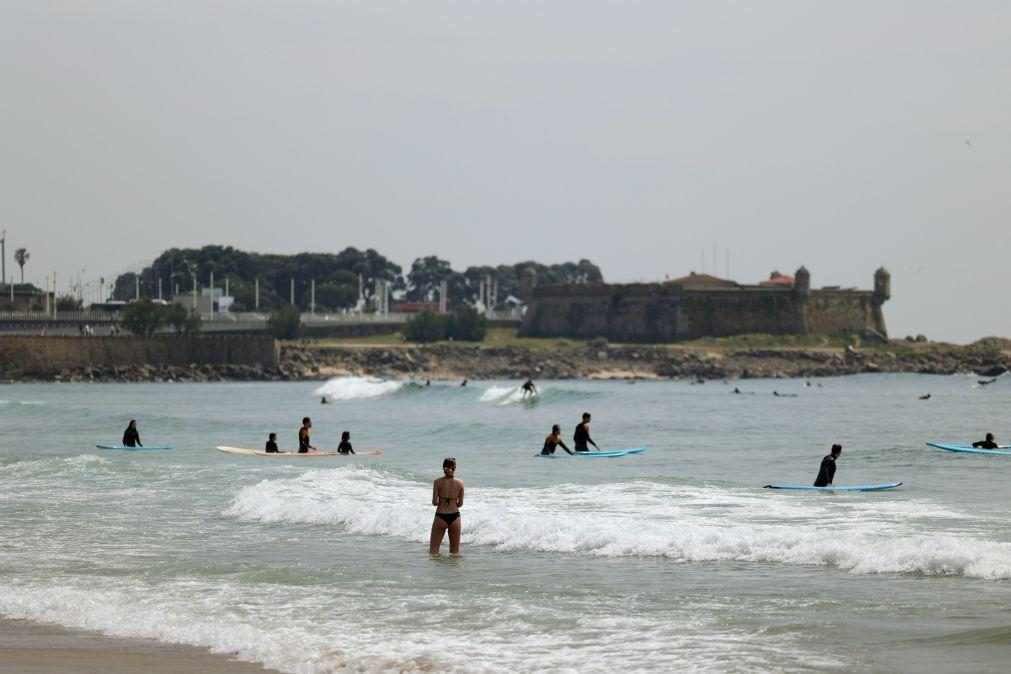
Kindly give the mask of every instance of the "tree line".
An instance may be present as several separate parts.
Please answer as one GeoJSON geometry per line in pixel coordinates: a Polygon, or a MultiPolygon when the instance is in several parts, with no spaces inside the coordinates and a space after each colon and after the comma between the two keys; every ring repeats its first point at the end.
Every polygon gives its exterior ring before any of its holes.
{"type": "Polygon", "coordinates": [[[160,282],[163,297],[169,298],[177,291],[183,295],[207,286],[213,271],[216,287],[223,287],[227,277],[231,295],[235,298],[234,311],[254,309],[256,281],[259,280],[259,306],[261,310],[274,310],[289,304],[292,278],[294,282],[294,303],[303,309],[310,305],[312,284],[315,280],[315,299],[317,308],[334,311],[355,307],[360,293],[368,304],[374,306],[377,282],[387,283],[398,297],[417,302],[437,301],[442,281],[447,283],[447,298],[453,305],[472,304],[479,298],[481,283],[490,278],[497,286],[497,299],[500,307],[510,295],[519,297],[521,278],[528,267],[536,273],[536,284],[603,282],[600,268],[588,260],[548,265],[533,261],[524,261],[509,265],[467,267],[464,271],[454,270],[448,261],[433,255],[416,258],[405,276],[401,267],[373,249],[363,251],[349,247],[338,253],[302,253],[291,255],[250,253],[227,246],[210,245],[197,249],[172,248],[164,252],[138,274],[132,272],[120,275],[114,282],[113,300],[134,299],[138,283],[141,297],[156,298],[160,282]]]}

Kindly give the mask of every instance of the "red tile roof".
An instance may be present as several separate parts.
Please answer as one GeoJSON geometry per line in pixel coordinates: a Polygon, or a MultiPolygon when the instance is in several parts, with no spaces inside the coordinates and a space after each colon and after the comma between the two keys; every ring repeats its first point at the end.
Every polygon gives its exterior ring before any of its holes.
{"type": "Polygon", "coordinates": [[[794,277],[782,274],[777,271],[773,271],[770,275],[769,279],[759,283],[760,286],[783,286],[792,287],[795,283],[794,277]]]}
{"type": "Polygon", "coordinates": [[[686,276],[668,281],[668,283],[684,286],[718,286],[735,287],[739,284],[731,280],[719,278],[708,274],[700,274],[693,272],[686,276]]]}

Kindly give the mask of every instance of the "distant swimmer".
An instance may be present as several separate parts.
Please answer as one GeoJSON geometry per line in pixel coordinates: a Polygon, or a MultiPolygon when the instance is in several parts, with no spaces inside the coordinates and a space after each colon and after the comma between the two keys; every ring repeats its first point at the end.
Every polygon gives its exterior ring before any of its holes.
{"type": "Polygon", "coordinates": [[[276,440],[277,438],[277,434],[273,432],[269,434],[268,439],[265,445],[265,453],[280,453],[278,447],[276,440]]]}
{"type": "Polygon", "coordinates": [[[592,439],[589,433],[591,417],[590,413],[583,413],[581,422],[576,426],[573,438],[575,452],[589,452],[588,443],[591,444],[599,451],[601,450],[592,439]]]}
{"type": "Polygon", "coordinates": [[[924,395],[919,397],[919,400],[930,400],[931,398],[931,393],[928,393],[924,395]]]}
{"type": "Polygon", "coordinates": [[[985,380],[978,380],[978,384],[981,386],[986,386],[996,382],[998,378],[991,378],[993,379],[985,380]]]}
{"type": "Polygon", "coordinates": [[[733,391],[734,394],[740,394],[743,392],[737,387],[735,387],[733,391]]]}
{"type": "Polygon", "coordinates": [[[538,392],[532,380],[528,378],[522,385],[521,388],[523,392],[523,398],[527,398],[529,394],[529,396],[536,396],[538,392]]]}
{"type": "Polygon", "coordinates": [[[464,483],[459,479],[455,477],[456,463],[455,458],[445,458],[443,464],[444,476],[435,480],[433,486],[432,505],[437,507],[431,531],[429,554],[438,555],[442,540],[448,530],[449,536],[450,554],[459,555],[462,525],[460,519],[460,509],[464,502],[464,483]]]}
{"type": "Polygon", "coordinates": [[[842,444],[833,444],[831,448],[831,453],[823,458],[821,463],[819,472],[813,486],[820,487],[832,486],[836,468],[836,461],[841,454],[842,448],[842,444]]]}
{"type": "Polygon", "coordinates": [[[431,380],[426,378],[425,387],[430,387],[431,383],[431,380]]]}
{"type": "Polygon", "coordinates": [[[984,440],[971,443],[973,448],[992,449],[996,449],[1000,446],[995,441],[995,437],[993,433],[987,433],[984,440]]]}
{"type": "Polygon", "coordinates": [[[326,397],[324,395],[322,398],[321,396],[320,404],[328,404],[328,401],[326,397]]]}
{"type": "Polygon", "coordinates": [[[460,385],[462,387],[466,387],[468,382],[468,379],[464,378],[460,385]]]}
{"type": "Polygon", "coordinates": [[[777,397],[798,397],[798,395],[796,394],[782,393],[777,392],[779,391],[774,390],[773,395],[777,397]]]}
{"type": "Polygon", "coordinates": [[[344,431],[341,436],[341,440],[338,447],[338,453],[343,454],[348,454],[353,455],[355,453],[350,442],[350,434],[348,431],[344,431]]]}
{"type": "Polygon", "coordinates": [[[552,428],[551,433],[546,438],[541,453],[543,455],[554,455],[557,446],[561,446],[568,454],[572,455],[573,453],[564,443],[560,434],[560,426],[556,424],[552,428]]]}
{"type": "Polygon", "coordinates": [[[312,423],[310,417],[304,417],[302,421],[302,426],[298,432],[298,453],[312,453],[317,451],[315,447],[310,444],[310,430],[312,427],[312,423]]]}
{"type": "Polygon", "coordinates": [[[142,445],[137,428],[137,420],[130,420],[127,428],[124,432],[122,442],[124,446],[129,447],[142,447],[142,445]]]}

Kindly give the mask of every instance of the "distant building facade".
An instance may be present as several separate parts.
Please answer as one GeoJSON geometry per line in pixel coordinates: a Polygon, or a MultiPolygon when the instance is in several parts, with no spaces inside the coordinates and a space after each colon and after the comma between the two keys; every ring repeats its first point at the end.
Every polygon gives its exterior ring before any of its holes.
{"type": "Polygon", "coordinates": [[[845,335],[863,333],[870,330],[887,336],[882,306],[890,297],[890,274],[882,267],[874,273],[874,290],[843,289],[836,287],[811,289],[808,269],[802,267],[791,277],[774,272],[767,281],[749,286],[703,274],[695,274],[663,283],[550,285],[531,288],[520,335],[534,337],[606,338],[618,342],[666,342],[751,333],[845,335]]]}

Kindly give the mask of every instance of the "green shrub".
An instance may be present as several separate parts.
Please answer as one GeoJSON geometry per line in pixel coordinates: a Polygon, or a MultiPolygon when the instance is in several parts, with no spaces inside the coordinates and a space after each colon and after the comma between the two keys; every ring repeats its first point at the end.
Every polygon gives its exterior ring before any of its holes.
{"type": "Polygon", "coordinates": [[[478,342],[483,341],[487,332],[488,324],[487,318],[471,306],[461,305],[446,317],[446,336],[452,340],[478,342]]]}
{"type": "Polygon", "coordinates": [[[301,313],[299,309],[293,305],[288,305],[272,313],[268,321],[268,328],[276,339],[289,340],[296,339],[302,332],[301,313]]]}
{"type": "Polygon", "coordinates": [[[424,310],[406,322],[403,332],[405,339],[412,342],[425,343],[438,341],[446,337],[447,322],[445,318],[429,310],[424,310]]]}
{"type": "Polygon", "coordinates": [[[156,304],[149,299],[129,303],[122,311],[122,316],[121,320],[124,328],[133,334],[139,336],[150,337],[166,320],[166,309],[162,306],[156,304]]]}

